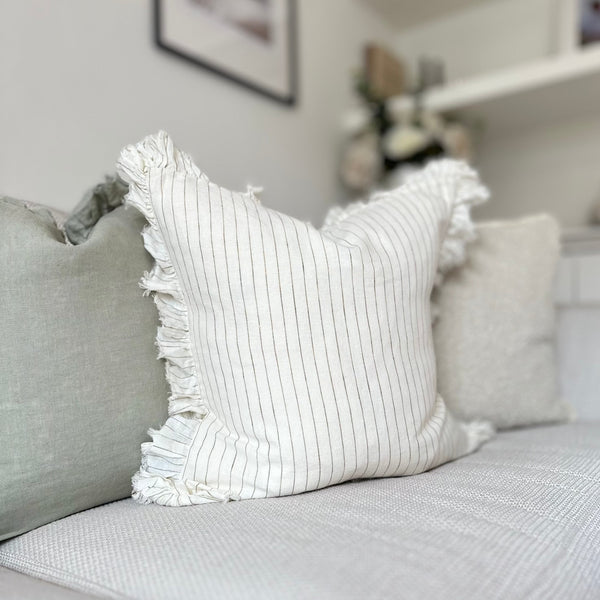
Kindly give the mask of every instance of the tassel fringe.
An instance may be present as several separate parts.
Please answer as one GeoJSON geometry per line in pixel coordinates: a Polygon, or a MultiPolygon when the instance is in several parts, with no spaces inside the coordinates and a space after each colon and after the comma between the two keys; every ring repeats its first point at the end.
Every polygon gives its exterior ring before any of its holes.
{"type": "Polygon", "coordinates": [[[141,503],[156,503],[169,506],[180,506],[228,500],[229,496],[195,481],[184,480],[183,475],[190,443],[208,412],[204,387],[196,372],[192,349],[187,311],[174,267],[171,261],[152,206],[149,187],[151,169],[169,168],[205,179],[188,155],[175,149],[171,140],[164,131],[123,149],[117,164],[118,173],[129,185],[129,192],[125,198],[126,205],[136,207],[149,222],[143,233],[145,247],[155,260],[152,270],[144,274],[140,284],[147,294],[152,294],[158,310],[161,324],[157,334],[158,357],[166,359],[166,375],[171,391],[168,410],[169,418],[163,427],[169,430],[169,435],[163,435],[161,430],[149,430],[152,441],[142,444],[142,466],[132,479],[134,498],[141,503]]]}

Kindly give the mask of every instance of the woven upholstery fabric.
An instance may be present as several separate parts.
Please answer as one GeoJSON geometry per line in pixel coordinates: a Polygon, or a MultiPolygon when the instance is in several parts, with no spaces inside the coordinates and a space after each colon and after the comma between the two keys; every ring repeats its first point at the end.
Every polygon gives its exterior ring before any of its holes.
{"type": "Polygon", "coordinates": [[[163,364],[156,357],[153,339],[157,321],[155,308],[137,284],[140,270],[151,267],[151,260],[139,238],[144,221],[137,212],[120,208],[100,220],[88,240],[79,246],[68,246],[48,210],[5,198],[0,203],[0,539],[13,536],[72,513],[130,495],[131,479],[139,464],[139,446],[146,437],[146,428],[165,419],[164,397],[167,393],[163,364]]]}
{"type": "Polygon", "coordinates": [[[516,220],[482,223],[477,226],[478,239],[468,245],[468,256],[465,263],[449,274],[433,296],[440,314],[433,328],[438,372],[438,388],[453,413],[464,419],[484,419],[492,421],[498,429],[568,420],[571,409],[559,398],[555,340],[556,318],[553,299],[554,282],[559,255],[559,225],[550,215],[536,215],[516,220]]]}
{"type": "Polygon", "coordinates": [[[490,600],[597,599],[600,591],[600,423],[564,425],[501,433],[478,452],[419,476],[351,482],[296,496],[172,509],[125,500],[68,517],[0,545],[0,564],[106,597],[149,600],[213,598],[283,600],[321,598],[335,600],[374,598],[490,600]]]}
{"type": "Polygon", "coordinates": [[[469,205],[484,198],[487,192],[469,166],[453,161],[436,162],[394,192],[380,195],[359,211],[322,230],[260,205],[252,192],[238,194],[215,185],[162,132],[122,151],[118,166],[121,176],[131,186],[125,201],[146,215],[145,244],[157,262],[141,284],[154,293],[162,323],[157,339],[161,355],[167,357],[167,376],[171,386],[168,421],[143,448],[143,465],[134,481],[134,498],[169,505],[290,495],[352,479],[416,474],[474,450],[489,434],[490,428],[454,421],[437,392],[430,317],[430,295],[440,262],[446,267],[462,256],[465,237],[470,234],[469,205]]]}

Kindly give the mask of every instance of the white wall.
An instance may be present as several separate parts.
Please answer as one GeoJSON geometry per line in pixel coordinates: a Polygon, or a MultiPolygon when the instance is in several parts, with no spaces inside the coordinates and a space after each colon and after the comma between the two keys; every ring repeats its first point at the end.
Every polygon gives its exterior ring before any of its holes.
{"type": "Polygon", "coordinates": [[[478,219],[498,219],[540,212],[549,212],[555,215],[564,227],[574,227],[587,224],[592,206],[600,201],[600,105],[598,114],[583,116],[554,123],[551,127],[538,128],[513,135],[483,139],[478,155],[478,164],[482,177],[492,192],[492,198],[487,204],[480,207],[475,214],[478,219]]]}
{"type": "Polygon", "coordinates": [[[320,221],[327,207],[341,197],[337,177],[337,149],[341,111],[351,103],[351,70],[361,61],[360,48],[365,40],[376,38],[392,40],[393,30],[360,0],[298,0],[300,84],[299,107],[289,109],[157,50],[151,39],[151,1],[143,0],[13,0],[0,3],[0,193],[68,209],[78,201],[84,191],[112,171],[121,147],[161,128],[170,132],[177,144],[189,152],[210,178],[226,186],[241,190],[248,183],[265,186],[263,203],[307,220],[320,221]]]}
{"type": "MultiPolygon", "coordinates": [[[[492,192],[492,200],[475,212],[478,219],[506,218],[542,211],[554,213],[564,226],[579,226],[587,222],[592,205],[600,200],[600,77],[598,83],[598,112],[591,114],[575,114],[564,120],[550,122],[542,127],[524,129],[507,133],[500,131],[484,133],[478,144],[477,165],[492,192]]],[[[446,61],[449,80],[470,77],[556,53],[564,34],[564,25],[561,21],[561,11],[566,5],[564,0],[479,0],[470,8],[396,35],[395,49],[413,64],[420,54],[438,55],[446,61]]],[[[538,110],[545,110],[542,102],[538,110]]]]}
{"type": "Polygon", "coordinates": [[[565,0],[472,0],[470,7],[402,32],[396,36],[395,49],[414,67],[420,54],[442,58],[446,66],[446,74],[449,81],[475,76],[480,73],[509,67],[520,62],[548,55],[556,51],[560,42],[561,30],[558,21],[558,5],[565,0]]]}

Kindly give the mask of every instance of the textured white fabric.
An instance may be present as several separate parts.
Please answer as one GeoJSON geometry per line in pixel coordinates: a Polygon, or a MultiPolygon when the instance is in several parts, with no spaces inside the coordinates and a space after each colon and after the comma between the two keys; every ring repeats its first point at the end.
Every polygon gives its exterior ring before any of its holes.
{"type": "Polygon", "coordinates": [[[567,420],[571,410],[559,397],[556,358],[556,318],[553,299],[553,287],[559,254],[559,227],[555,219],[548,215],[537,215],[516,220],[477,224],[478,239],[468,246],[468,258],[464,264],[448,275],[433,297],[439,312],[434,328],[434,336],[438,373],[438,388],[453,413],[464,419],[484,419],[492,421],[497,428],[504,428],[567,420]]]}
{"type": "Polygon", "coordinates": [[[273,600],[325,599],[330,600],[400,599],[405,600],[596,600],[600,594],[600,424],[572,424],[503,432],[476,453],[419,476],[351,482],[306,494],[249,502],[203,505],[182,510],[140,505],[130,499],[94,509],[57,521],[0,545],[0,564],[104,597],[146,600],[250,599],[273,600]]]}
{"type": "Polygon", "coordinates": [[[157,259],[154,269],[143,279],[143,286],[154,293],[162,323],[158,336],[159,351],[168,361],[167,374],[172,390],[168,421],[143,448],[143,466],[134,480],[134,498],[171,505],[289,495],[358,478],[417,474],[476,449],[490,434],[490,427],[479,423],[467,425],[452,419],[437,391],[430,317],[430,295],[439,263],[446,269],[464,256],[464,239],[470,234],[469,205],[487,196],[475,173],[464,164],[451,161],[435,163],[394,192],[382,195],[359,211],[322,230],[261,206],[252,193],[234,193],[214,185],[162,132],[124,150],[117,168],[131,187],[126,201],[143,212],[150,224],[144,233],[147,250],[157,259]]]}

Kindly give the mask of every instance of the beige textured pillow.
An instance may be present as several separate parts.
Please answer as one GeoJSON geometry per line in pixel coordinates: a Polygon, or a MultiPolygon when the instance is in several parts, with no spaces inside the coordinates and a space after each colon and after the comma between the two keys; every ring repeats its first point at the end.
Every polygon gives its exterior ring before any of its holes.
{"type": "Polygon", "coordinates": [[[566,420],[570,415],[570,409],[558,396],[555,356],[555,314],[553,304],[553,284],[559,253],[559,228],[555,220],[546,214],[513,221],[478,224],[478,239],[468,246],[467,262],[450,274],[433,297],[440,313],[434,329],[439,391],[450,409],[461,419],[489,419],[499,428],[505,428],[566,420]]]}

